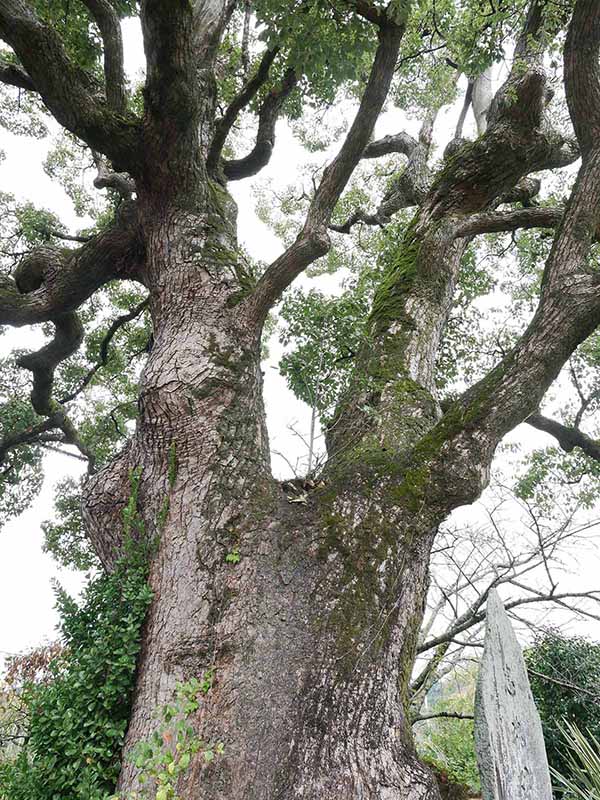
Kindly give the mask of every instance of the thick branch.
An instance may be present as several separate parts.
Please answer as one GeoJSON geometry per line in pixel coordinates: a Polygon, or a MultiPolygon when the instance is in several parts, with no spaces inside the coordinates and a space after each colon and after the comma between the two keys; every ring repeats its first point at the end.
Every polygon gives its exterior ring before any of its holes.
{"type": "MultiPolygon", "coordinates": [[[[211,64],[223,31],[237,4],[237,0],[193,0],[190,4],[193,8],[193,19],[195,35],[195,51],[198,63],[202,65],[211,64]]],[[[157,5],[159,9],[162,4],[158,1],[157,5]]]]}
{"type": "Polygon", "coordinates": [[[136,190],[136,186],[135,182],[127,172],[115,172],[109,169],[104,160],[98,153],[92,151],[93,158],[97,171],[97,175],[93,181],[95,188],[99,189],[108,188],[114,190],[126,200],[130,200],[132,195],[136,190]]]}
{"type": "MultiPolygon", "coordinates": [[[[587,261],[600,217],[600,137],[589,140],[579,119],[578,130],[582,151],[582,165],[545,267],[539,305],[535,316],[519,342],[497,367],[463,396],[438,424],[442,429],[450,424],[450,435],[438,464],[446,476],[448,462],[454,460],[453,471],[461,475],[460,486],[454,481],[457,505],[470,500],[479,492],[493,452],[501,438],[516,425],[534,413],[547,389],[571,354],[600,325],[600,297],[598,276],[587,268],[587,261]],[[449,416],[463,421],[453,432],[449,416]]],[[[589,66],[588,61],[573,51],[592,51],[597,59],[600,39],[600,7],[586,0],[577,1],[566,44],[565,65],[576,64],[580,70],[589,66]]],[[[600,76],[595,65],[593,71],[599,86],[588,97],[592,129],[596,112],[592,104],[597,101],[600,109],[600,76]]],[[[580,91],[577,79],[572,75],[567,85],[568,94],[580,91]]],[[[569,100],[578,113],[579,99],[569,100]]],[[[446,505],[453,490],[446,486],[446,505]]],[[[442,478],[438,473],[433,483],[442,478]]]]}
{"type": "Polygon", "coordinates": [[[311,203],[303,229],[294,243],[274,262],[269,266],[261,278],[251,298],[258,318],[262,319],[284,290],[306,267],[329,249],[330,245],[327,229],[333,210],[339,198],[369,142],[375,124],[387,96],[393,75],[404,27],[391,24],[384,25],[379,33],[379,43],[367,85],[354,121],[338,154],[325,170],[311,203]]]}
{"type": "Polygon", "coordinates": [[[339,233],[349,234],[354,225],[360,222],[367,225],[384,227],[385,221],[376,214],[370,214],[360,209],[356,209],[344,223],[340,224],[330,223],[329,229],[339,233]]]}
{"type": "Polygon", "coordinates": [[[143,0],[140,4],[140,15],[147,66],[145,93],[147,106],[155,113],[162,111],[165,115],[179,114],[185,111],[187,104],[193,103],[189,108],[190,112],[198,104],[192,84],[195,70],[192,60],[193,54],[192,38],[193,30],[193,13],[192,4],[183,0],[173,0],[169,5],[169,10],[166,14],[164,3],[159,0],[143,0]]]}
{"type": "Polygon", "coordinates": [[[440,219],[447,214],[479,213],[498,203],[498,199],[511,190],[520,179],[533,172],[573,163],[580,155],[572,140],[551,128],[547,119],[546,110],[550,97],[546,89],[546,77],[543,69],[542,16],[540,4],[535,0],[531,4],[525,25],[518,42],[511,71],[506,81],[497,93],[488,113],[486,132],[474,142],[467,142],[446,159],[446,165],[438,174],[424,208],[424,217],[440,219]]]}
{"type": "MultiPolygon", "coordinates": [[[[434,423],[435,389],[433,373],[441,336],[449,314],[456,278],[466,241],[455,237],[452,227],[470,214],[486,212],[507,196],[524,176],[540,168],[565,141],[563,136],[542,126],[547,94],[542,90],[546,79],[534,58],[531,69],[515,62],[510,76],[513,104],[500,105],[485,134],[474,142],[466,143],[446,161],[426,195],[410,228],[405,232],[397,264],[389,268],[375,294],[370,322],[372,341],[363,347],[371,365],[376,357],[381,359],[381,368],[390,383],[404,371],[434,396],[423,405],[423,413],[434,423]],[[392,351],[399,372],[389,371],[388,364],[392,351]]],[[[506,399],[516,414],[525,413],[513,423],[519,424],[539,404],[523,408],[529,397],[521,398],[519,382],[515,379],[512,394],[498,402],[492,385],[481,386],[481,395],[464,400],[471,408],[470,417],[459,402],[420,442],[415,441],[414,465],[431,464],[430,480],[419,481],[419,498],[428,509],[440,502],[438,521],[457,505],[474,501],[485,484],[492,452],[498,442],[495,431],[489,430],[489,442],[477,429],[476,419],[484,404],[497,415],[498,428],[507,424],[502,403],[506,399]],[[469,422],[469,443],[459,438],[464,422],[469,422]],[[451,448],[448,439],[456,439],[451,448]]],[[[564,305],[557,309],[575,348],[596,323],[589,313],[592,305],[600,306],[591,276],[585,276],[581,285],[569,287],[569,313],[564,305]],[[577,323],[571,323],[574,309],[577,323]]],[[[354,436],[358,427],[374,424],[365,410],[368,395],[357,388],[350,400],[340,409],[329,441],[332,451],[346,446],[345,435],[354,436]]],[[[532,374],[527,375],[528,391],[543,391],[556,376],[544,355],[545,345],[536,339],[535,352],[530,353],[532,374]]],[[[562,366],[555,320],[554,325],[548,324],[548,341],[555,341],[557,370],[562,366]]],[[[547,294],[549,316],[555,311],[557,296],[547,294]]],[[[401,413],[392,405],[390,392],[389,414],[400,417],[401,413]]],[[[412,495],[409,475],[406,479],[408,495],[412,495]]],[[[379,407],[388,401],[383,391],[379,407]]],[[[510,424],[499,436],[512,428],[510,424]]]]}
{"type": "Polygon", "coordinates": [[[283,105],[297,84],[297,74],[291,69],[286,72],[280,86],[272,90],[264,100],[259,113],[259,123],[255,145],[250,153],[241,159],[236,159],[223,162],[223,171],[227,180],[240,180],[256,174],[270,162],[275,142],[275,127],[283,105]]]}
{"type": "Polygon", "coordinates": [[[59,363],[75,353],[83,339],[84,333],[83,327],[76,313],[71,312],[54,317],[53,321],[55,326],[55,333],[51,342],[38,351],[20,356],[17,361],[18,365],[33,373],[33,389],[31,395],[31,402],[35,412],[41,416],[53,414],[54,408],[52,402],[52,389],[55,369],[59,363]]]}
{"type": "Polygon", "coordinates": [[[41,23],[25,0],[0,0],[0,35],[14,50],[28,75],[48,108],[59,123],[93,147],[109,156],[117,168],[133,170],[138,160],[139,131],[138,120],[132,115],[118,114],[99,99],[99,88],[95,78],[75,65],[68,56],[58,34],[51,28],[41,23]]]}
{"type": "Polygon", "coordinates": [[[31,395],[31,402],[35,412],[47,418],[36,425],[19,432],[7,434],[0,442],[0,465],[11,450],[26,445],[48,445],[48,443],[58,443],[74,445],[88,462],[88,468],[91,473],[94,467],[94,456],[80,438],[78,432],[61,405],[51,398],[55,370],[59,363],[67,358],[77,350],[83,338],[83,328],[76,313],[72,312],[54,318],[55,333],[51,342],[36,352],[21,356],[16,363],[33,373],[33,387],[31,395]],[[61,431],[60,435],[51,431],[61,431]]]}
{"type": "Polygon", "coordinates": [[[597,146],[600,138],[600,67],[599,62],[600,36],[598,30],[600,26],[600,5],[594,0],[577,0],[565,46],[564,75],[567,100],[571,117],[576,134],[583,153],[587,153],[597,146]]]}
{"type": "Polygon", "coordinates": [[[352,7],[359,16],[375,25],[381,25],[384,19],[385,12],[366,0],[348,0],[348,5],[352,7]]]}
{"type": "Polygon", "coordinates": [[[418,141],[404,131],[397,134],[384,136],[381,139],[370,142],[365,148],[361,157],[365,159],[377,158],[391,154],[398,153],[410,156],[418,145],[418,141]]]}
{"type": "Polygon", "coordinates": [[[75,310],[101,286],[116,278],[135,278],[143,260],[143,249],[137,225],[135,207],[130,203],[119,216],[114,226],[99,234],[80,248],[71,251],[47,246],[39,248],[23,259],[15,273],[14,279],[0,278],[0,324],[18,326],[50,321],[58,316],[75,310]]]}
{"type": "Polygon", "coordinates": [[[187,196],[198,191],[200,179],[205,170],[205,159],[213,134],[216,93],[214,66],[221,35],[237,0],[173,0],[166,5],[162,0],[141,0],[140,13],[147,69],[144,93],[144,154],[147,168],[144,172],[144,185],[138,181],[138,189],[165,196],[175,193],[187,196]]]}
{"type": "Polygon", "coordinates": [[[458,119],[454,137],[455,141],[463,137],[463,129],[467,114],[472,102],[474,84],[473,80],[469,80],[460,114],[458,119]]]}
{"type": "Polygon", "coordinates": [[[38,351],[20,356],[17,363],[33,373],[32,406],[38,415],[48,418],[36,428],[8,437],[0,445],[0,454],[22,444],[47,443],[48,430],[57,429],[63,432],[59,442],[75,445],[89,463],[89,469],[93,470],[94,456],[83,443],[62,405],[51,398],[55,368],[77,350],[83,338],[83,329],[75,310],[102,285],[115,278],[135,277],[143,256],[137,225],[137,217],[134,205],[124,203],[113,227],[98,235],[76,250],[61,250],[51,247],[38,248],[20,262],[13,279],[6,280],[0,287],[0,319],[2,323],[16,326],[47,321],[54,323],[55,332],[51,341],[38,351]]]}
{"type": "Polygon", "coordinates": [[[541,123],[544,108],[547,104],[546,85],[543,63],[544,48],[543,11],[545,0],[531,0],[524,26],[517,41],[513,57],[513,67],[504,84],[496,94],[488,110],[487,120],[490,125],[502,117],[510,121],[515,126],[523,126],[529,130],[538,128],[541,123]]]}
{"type": "Polygon", "coordinates": [[[273,48],[264,53],[256,73],[246,84],[228,107],[224,115],[216,124],[214,136],[207,155],[207,169],[212,173],[217,166],[227,137],[241,110],[247,106],[256,95],[259,90],[265,83],[268,78],[270,68],[279,50],[278,48],[273,48]]]}
{"type": "Polygon", "coordinates": [[[472,215],[461,220],[455,230],[455,236],[460,237],[468,237],[485,233],[514,231],[519,229],[542,228],[554,228],[558,226],[563,218],[564,208],[560,207],[532,207],[502,212],[497,211],[472,215]]]}
{"type": "Polygon", "coordinates": [[[110,0],[81,0],[89,10],[100,31],[104,48],[104,66],[106,93],[107,100],[110,107],[119,112],[123,111],[126,107],[127,98],[126,93],[126,84],[123,61],[123,47],[121,30],[119,18],[110,0]]]}
{"type": "Polygon", "coordinates": [[[538,413],[534,413],[525,420],[528,424],[554,437],[565,452],[571,452],[574,448],[578,447],[588,456],[596,461],[600,461],[600,443],[588,436],[577,428],[566,426],[554,420],[548,418],[538,413]]]}

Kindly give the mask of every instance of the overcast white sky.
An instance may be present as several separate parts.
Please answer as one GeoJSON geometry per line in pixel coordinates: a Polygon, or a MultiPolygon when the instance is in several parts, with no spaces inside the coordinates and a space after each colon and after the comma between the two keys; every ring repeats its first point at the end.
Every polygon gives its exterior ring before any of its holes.
{"type": "MultiPolygon", "coordinates": [[[[4,654],[18,652],[54,637],[56,617],[51,582],[57,578],[68,590],[77,591],[82,581],[82,575],[59,569],[50,557],[42,552],[41,521],[51,516],[54,484],[68,472],[77,472],[79,464],[65,457],[52,455],[47,458],[47,478],[41,493],[31,509],[0,531],[0,662],[4,654]]],[[[24,140],[0,131],[0,146],[6,153],[6,158],[0,165],[0,188],[58,213],[66,224],[76,230],[83,222],[74,215],[70,202],[61,189],[48,178],[40,167],[51,141],[24,140]]],[[[265,396],[272,450],[283,451],[292,462],[305,454],[303,447],[288,427],[296,422],[301,431],[308,432],[309,410],[290,393],[275,367],[281,351],[277,343],[273,341],[270,360],[265,365],[265,396]]],[[[269,262],[281,252],[281,243],[255,216],[251,182],[240,182],[231,186],[239,206],[240,239],[253,256],[269,262]]],[[[281,187],[294,180],[304,152],[285,125],[278,126],[278,141],[272,161],[259,177],[260,182],[270,178],[281,187]]],[[[126,22],[124,27],[128,73],[135,77],[144,63],[136,23],[126,22]]],[[[569,582],[574,585],[599,583],[600,561],[597,551],[581,551],[579,576],[573,575],[569,582]]],[[[400,122],[396,113],[382,117],[377,127],[376,136],[408,128],[416,133],[416,123],[400,122]]],[[[526,426],[521,426],[511,435],[511,440],[532,446],[549,440],[526,426]]],[[[455,128],[456,109],[441,116],[437,129],[441,140],[448,139],[444,132],[455,128]]],[[[455,514],[456,521],[484,522],[482,510],[464,509],[455,514]]],[[[35,343],[36,336],[24,329],[11,335],[9,344],[17,341],[20,347],[35,343]]],[[[323,276],[317,280],[320,288],[335,290],[337,277],[323,276]]],[[[276,474],[282,477],[290,473],[282,459],[274,457],[273,464],[276,474]]],[[[600,624],[579,628],[600,640],[600,624]]],[[[600,518],[599,508],[590,512],[590,518],[600,518]]],[[[6,351],[6,344],[0,344],[0,355],[6,351]]]]}

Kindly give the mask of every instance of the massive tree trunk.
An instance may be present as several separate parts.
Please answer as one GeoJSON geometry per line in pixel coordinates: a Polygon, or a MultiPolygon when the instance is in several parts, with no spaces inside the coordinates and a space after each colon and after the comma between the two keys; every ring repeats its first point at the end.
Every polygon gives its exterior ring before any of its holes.
{"type": "MultiPolygon", "coordinates": [[[[139,424],[133,441],[119,460],[88,482],[86,508],[91,536],[108,569],[122,549],[114,537],[134,482],[144,536],[157,539],[150,580],[155,596],[146,624],[126,753],[135,742],[150,737],[157,725],[157,710],[172,699],[176,684],[214,669],[214,686],[203,700],[195,722],[204,740],[224,742],[226,754],[206,767],[200,753],[181,787],[184,798],[415,798],[436,797],[432,779],[415,757],[407,714],[407,688],[427,587],[427,567],[435,526],[429,518],[419,522],[393,498],[393,483],[384,472],[396,473],[392,455],[357,472],[360,446],[347,458],[335,460],[322,488],[309,493],[305,504],[290,502],[285,489],[271,477],[261,393],[260,324],[244,296],[248,291],[236,253],[232,200],[222,188],[208,183],[203,191],[207,205],[203,214],[176,207],[142,220],[155,343],[142,376],[139,424]],[[226,558],[239,552],[239,563],[226,558]]],[[[137,770],[125,760],[119,787],[124,793],[137,787],[137,770]]]]}

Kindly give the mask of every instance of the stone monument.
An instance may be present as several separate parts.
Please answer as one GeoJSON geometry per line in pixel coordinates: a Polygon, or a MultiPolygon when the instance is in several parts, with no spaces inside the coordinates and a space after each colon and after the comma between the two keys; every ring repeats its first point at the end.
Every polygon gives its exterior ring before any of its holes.
{"type": "Polygon", "coordinates": [[[482,786],[483,800],[552,800],[551,782],[540,719],[533,698],[521,649],[498,593],[492,589],[487,599],[485,646],[478,679],[475,702],[475,744],[482,786]]]}

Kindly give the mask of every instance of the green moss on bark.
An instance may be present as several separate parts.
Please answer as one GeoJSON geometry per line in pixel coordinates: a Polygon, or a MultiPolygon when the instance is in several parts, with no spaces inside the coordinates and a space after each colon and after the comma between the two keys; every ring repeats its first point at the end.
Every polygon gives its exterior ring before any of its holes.
{"type": "Polygon", "coordinates": [[[407,229],[395,255],[391,260],[373,299],[372,309],[369,319],[369,326],[375,335],[388,329],[393,322],[404,318],[404,304],[406,296],[412,287],[416,274],[416,267],[421,247],[421,243],[416,232],[416,225],[417,217],[415,216],[407,229]]]}

